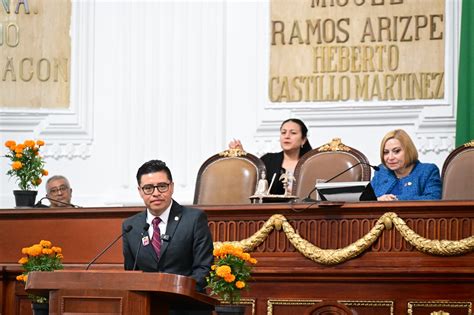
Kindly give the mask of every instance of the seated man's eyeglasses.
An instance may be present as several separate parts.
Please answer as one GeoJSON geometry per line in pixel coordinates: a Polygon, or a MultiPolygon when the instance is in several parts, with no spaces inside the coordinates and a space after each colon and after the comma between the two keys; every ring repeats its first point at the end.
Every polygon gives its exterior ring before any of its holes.
{"type": "Polygon", "coordinates": [[[58,187],[51,188],[49,192],[50,194],[57,195],[59,192],[64,193],[68,190],[69,190],[69,187],[64,185],[62,185],[58,187]]]}
{"type": "Polygon", "coordinates": [[[161,193],[167,192],[169,188],[170,184],[168,183],[160,183],[156,185],[150,185],[152,184],[146,185],[145,185],[142,187],[141,188],[144,194],[149,195],[153,194],[155,188],[161,193]]]}

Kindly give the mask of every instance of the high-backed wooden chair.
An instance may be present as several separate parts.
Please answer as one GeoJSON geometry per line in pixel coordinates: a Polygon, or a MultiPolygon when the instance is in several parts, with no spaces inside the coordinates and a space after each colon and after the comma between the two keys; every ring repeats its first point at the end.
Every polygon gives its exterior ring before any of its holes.
{"type": "Polygon", "coordinates": [[[198,172],[195,190],[194,200],[194,204],[206,205],[215,204],[246,204],[250,203],[249,197],[255,193],[256,188],[260,174],[265,170],[265,166],[262,160],[254,155],[238,149],[229,149],[211,157],[203,163],[198,172]]]}
{"type": "Polygon", "coordinates": [[[442,199],[451,200],[474,200],[474,139],[469,142],[458,147],[448,155],[443,165],[442,174],[443,189],[442,190],[442,199]]]}
{"type": "MultiPolygon", "coordinates": [[[[371,171],[367,157],[359,151],[342,143],[340,138],[334,138],[332,141],[308,152],[301,157],[295,169],[295,182],[292,193],[301,198],[307,197],[309,193],[315,186],[317,180],[327,180],[341,172],[358,163],[365,163],[357,166],[338,177],[333,180],[334,182],[339,181],[369,181],[371,176],[371,171]]],[[[310,197],[316,199],[315,191],[310,197]]]]}

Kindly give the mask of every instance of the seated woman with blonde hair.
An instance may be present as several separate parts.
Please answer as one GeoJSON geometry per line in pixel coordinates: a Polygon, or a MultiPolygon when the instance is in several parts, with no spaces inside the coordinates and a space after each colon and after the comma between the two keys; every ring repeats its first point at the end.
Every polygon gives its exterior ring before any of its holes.
{"type": "Polygon", "coordinates": [[[439,169],[435,164],[427,163],[421,163],[418,159],[418,152],[413,142],[408,134],[403,129],[397,129],[387,133],[381,142],[380,151],[381,162],[380,169],[371,180],[371,184],[379,201],[408,200],[434,200],[441,199],[441,182],[439,169]]]}

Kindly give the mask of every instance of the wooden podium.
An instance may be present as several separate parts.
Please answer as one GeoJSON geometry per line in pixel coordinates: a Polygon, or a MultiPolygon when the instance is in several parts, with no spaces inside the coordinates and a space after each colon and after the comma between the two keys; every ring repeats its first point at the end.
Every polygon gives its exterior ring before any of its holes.
{"type": "Polygon", "coordinates": [[[170,308],[177,309],[211,309],[219,302],[215,299],[195,291],[195,280],[184,276],[162,273],[145,273],[138,271],[70,271],[64,270],[52,272],[30,272],[26,286],[26,291],[32,294],[49,296],[49,314],[75,314],[84,313],[107,314],[132,314],[137,315],[154,314],[163,315],[168,314],[170,308]]]}

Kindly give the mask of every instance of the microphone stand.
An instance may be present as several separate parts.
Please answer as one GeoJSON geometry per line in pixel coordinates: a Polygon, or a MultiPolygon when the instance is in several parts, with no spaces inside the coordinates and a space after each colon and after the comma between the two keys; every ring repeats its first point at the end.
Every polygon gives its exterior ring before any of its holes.
{"type": "Polygon", "coordinates": [[[304,202],[315,202],[318,200],[313,199],[310,197],[313,192],[316,191],[317,191],[318,194],[322,201],[327,201],[326,197],[322,194],[319,191],[316,186],[309,192],[309,193],[307,197],[302,200],[304,202]]]}
{"type": "Polygon", "coordinates": [[[46,197],[41,198],[35,205],[34,207],[37,208],[44,207],[44,205],[40,202],[46,199],[49,201],[52,201],[69,207],[78,208],[82,208],[79,206],[75,205],[71,203],[68,203],[45,196],[46,197]]]}
{"type": "Polygon", "coordinates": [[[357,166],[363,164],[362,162],[359,162],[346,169],[336,175],[332,177],[326,181],[324,182],[326,183],[330,182],[336,178],[340,176],[357,166]]]}
{"type": "MultiPolygon", "coordinates": [[[[366,165],[372,168],[376,171],[379,171],[380,168],[378,166],[374,166],[370,164],[363,162],[359,162],[337,174],[324,182],[326,183],[331,182],[331,181],[340,176],[359,165],[366,165]]],[[[317,201],[311,198],[310,197],[313,192],[317,190],[320,197],[322,201],[327,201],[326,197],[320,193],[316,186],[310,191],[310,192],[307,197],[302,201],[305,202],[313,202],[317,201]]]]}
{"type": "Polygon", "coordinates": [[[94,262],[99,258],[112,246],[125,234],[131,231],[134,228],[130,225],[128,226],[127,226],[121,234],[116,238],[104,249],[97,255],[93,258],[91,262],[86,266],[85,270],[89,270],[89,269],[94,262]]]}
{"type": "Polygon", "coordinates": [[[145,232],[147,232],[149,228],[150,224],[148,223],[146,223],[143,228],[143,232],[141,233],[142,239],[140,239],[140,242],[137,251],[136,251],[134,264],[132,270],[134,271],[136,269],[138,258],[139,253],[143,243],[143,239],[145,232]]]}
{"type": "Polygon", "coordinates": [[[45,197],[42,198],[32,207],[37,208],[50,208],[46,205],[42,204],[42,202],[44,199],[48,199],[45,197]]]}

